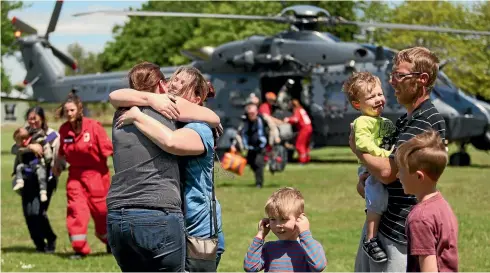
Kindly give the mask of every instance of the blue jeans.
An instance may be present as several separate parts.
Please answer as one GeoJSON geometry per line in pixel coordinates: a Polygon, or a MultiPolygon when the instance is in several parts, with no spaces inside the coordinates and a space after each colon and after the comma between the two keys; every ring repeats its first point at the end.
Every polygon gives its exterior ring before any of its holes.
{"type": "Polygon", "coordinates": [[[119,210],[110,210],[108,213],[107,223],[108,227],[108,241],[112,252],[119,266],[123,272],[184,272],[185,257],[185,242],[184,219],[182,213],[171,213],[161,210],[124,208],[119,210]]]}
{"type": "Polygon", "coordinates": [[[219,265],[219,263],[221,259],[221,257],[225,250],[225,244],[224,235],[222,231],[218,233],[218,245],[217,254],[217,258],[216,263],[217,261],[217,268],[219,265]]]}

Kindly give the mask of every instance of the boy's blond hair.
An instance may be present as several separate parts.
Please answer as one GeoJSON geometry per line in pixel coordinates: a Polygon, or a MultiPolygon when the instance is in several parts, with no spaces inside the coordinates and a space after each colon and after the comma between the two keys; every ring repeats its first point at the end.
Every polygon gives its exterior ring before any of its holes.
{"type": "Polygon", "coordinates": [[[269,217],[278,218],[287,218],[292,214],[297,217],[304,212],[304,199],[300,191],[291,187],[285,187],[278,190],[271,195],[267,201],[265,207],[265,212],[269,217]]]}
{"type": "Polygon", "coordinates": [[[420,170],[427,174],[433,181],[437,181],[442,174],[447,164],[447,153],[445,145],[442,140],[437,131],[432,129],[416,136],[399,146],[395,156],[396,163],[399,168],[402,167],[406,169],[411,173],[420,170]]]}
{"type": "Polygon", "coordinates": [[[397,52],[393,59],[393,64],[398,65],[402,62],[407,62],[413,64],[412,71],[410,72],[416,72],[427,73],[429,76],[427,87],[427,91],[430,92],[435,84],[439,68],[439,60],[437,56],[428,49],[424,47],[415,47],[406,49],[397,52]]]}
{"type": "Polygon", "coordinates": [[[355,101],[359,101],[360,94],[367,94],[371,93],[374,88],[378,85],[382,86],[380,79],[376,76],[368,72],[358,72],[353,74],[344,82],[342,90],[347,94],[348,99],[351,104],[355,101]]]}

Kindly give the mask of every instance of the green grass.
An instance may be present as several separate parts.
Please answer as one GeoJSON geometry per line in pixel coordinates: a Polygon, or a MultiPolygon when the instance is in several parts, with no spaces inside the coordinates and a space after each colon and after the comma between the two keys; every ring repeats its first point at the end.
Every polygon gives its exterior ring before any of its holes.
{"type": "MultiPolygon", "coordinates": [[[[276,189],[283,186],[291,186],[299,188],[306,198],[306,212],[309,217],[314,238],[323,244],[329,263],[326,271],[352,271],[361,228],[364,220],[363,201],[355,191],[357,163],[347,148],[327,148],[313,152],[313,157],[326,162],[319,164],[315,163],[308,166],[288,165],[286,171],[273,176],[266,172],[264,189],[255,189],[251,172],[248,170],[243,177],[234,177],[220,169],[217,178],[217,196],[222,204],[226,249],[220,265],[219,271],[242,271],[243,258],[248,246],[256,232],[257,221],[264,215],[263,207],[268,196],[276,189]]],[[[49,211],[49,216],[54,229],[58,236],[57,250],[54,255],[40,254],[33,252],[33,246],[23,218],[20,197],[11,190],[11,181],[10,176],[13,158],[8,152],[13,141],[11,140],[12,128],[2,128],[1,239],[2,254],[1,259],[1,271],[120,271],[113,257],[104,253],[105,248],[94,236],[93,222],[89,226],[89,242],[94,254],[83,260],[73,261],[68,258],[72,253],[66,229],[65,219],[66,211],[66,172],[62,175],[58,190],[54,195],[49,211]]],[[[478,272],[488,270],[490,263],[488,256],[490,249],[490,155],[470,149],[474,166],[462,168],[448,167],[440,182],[440,189],[453,208],[459,220],[459,242],[460,270],[478,272]]],[[[271,233],[270,238],[275,239],[271,233]]]]}

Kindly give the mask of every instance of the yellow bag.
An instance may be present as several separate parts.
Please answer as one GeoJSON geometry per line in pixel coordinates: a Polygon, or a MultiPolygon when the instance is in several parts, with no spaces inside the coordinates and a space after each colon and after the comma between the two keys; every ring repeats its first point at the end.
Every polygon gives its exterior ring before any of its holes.
{"type": "Polygon", "coordinates": [[[239,175],[243,175],[244,169],[247,163],[247,160],[242,156],[233,152],[228,152],[224,154],[223,159],[221,162],[222,167],[226,170],[230,171],[239,175]]]}

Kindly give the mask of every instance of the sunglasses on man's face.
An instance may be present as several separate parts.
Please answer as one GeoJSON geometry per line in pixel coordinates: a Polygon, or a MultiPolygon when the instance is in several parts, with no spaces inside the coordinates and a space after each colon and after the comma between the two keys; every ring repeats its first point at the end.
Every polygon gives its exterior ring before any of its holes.
{"type": "Polygon", "coordinates": [[[422,72],[416,72],[406,73],[392,72],[390,75],[390,81],[394,79],[397,81],[401,81],[402,80],[406,77],[412,75],[420,75],[424,73],[422,72]]]}

